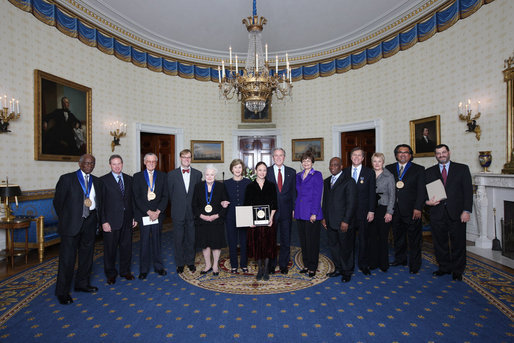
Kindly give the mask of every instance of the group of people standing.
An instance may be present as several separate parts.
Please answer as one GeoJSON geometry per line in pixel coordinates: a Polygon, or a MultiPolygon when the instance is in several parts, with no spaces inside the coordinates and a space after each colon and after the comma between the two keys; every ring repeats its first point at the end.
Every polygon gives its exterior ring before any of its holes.
{"type": "Polygon", "coordinates": [[[309,150],[301,156],[302,172],[284,165],[285,151],[281,148],[273,149],[273,166],[260,162],[255,166],[256,179],[252,181],[244,177],[245,164],[239,159],[233,160],[229,167],[233,177],[223,182],[216,181],[217,169],[211,164],[205,168],[203,181],[201,172],[191,167],[191,150],[180,151],[180,167],[166,174],[156,169],[157,155],[150,153],[144,156],[145,169],[132,177],[122,172],[123,161],[120,155],[112,155],[109,160],[111,171],[100,178],[91,175],[95,165],[95,157],[87,154],[80,157],[79,170],[61,176],[56,187],[54,206],[59,219],[60,247],[56,294],[61,305],[73,303],[70,293],[76,257],[78,253],[78,268],[75,276],[74,291],[95,292],[99,289],[90,283],[96,227],[100,225],[104,236],[104,269],[108,284],[114,284],[118,275],[130,281],[135,278],[131,272],[132,248],[132,227],[140,225],[140,279],[147,279],[151,264],[158,275],[166,275],[161,252],[161,232],[166,208],[171,202],[172,231],[177,274],[184,273],[186,266],[191,273],[196,273],[195,258],[196,249],[202,249],[205,265],[199,274],[219,275],[219,261],[221,250],[228,242],[231,273],[248,273],[248,258],[254,258],[258,265],[257,280],[269,280],[269,275],[278,272],[286,275],[290,269],[291,221],[296,220],[301,248],[303,265],[300,272],[312,277],[316,275],[319,257],[321,228],[327,230],[329,250],[336,269],[328,277],[341,276],[342,282],[349,282],[355,269],[354,251],[358,252],[358,268],[367,276],[377,267],[385,273],[390,266],[409,265],[410,273],[417,274],[421,266],[421,212],[425,204],[430,207],[434,246],[439,268],[433,275],[440,276],[452,273],[454,280],[461,280],[465,265],[465,227],[472,205],[472,188],[469,167],[449,160],[451,150],[444,144],[436,146],[435,154],[438,164],[425,171],[423,167],[412,162],[412,149],[407,144],[400,144],[394,150],[397,162],[384,167],[385,159],[382,153],[372,154],[372,168],[364,167],[365,151],[358,147],[351,151],[352,165],[343,169],[340,157],[331,158],[329,166],[331,175],[324,180],[320,171],[314,170],[315,157],[309,150]],[[269,220],[267,224],[241,228],[236,227],[236,206],[269,206],[269,220]],[[441,178],[447,193],[447,199],[428,199],[425,184],[441,178]],[[394,241],[394,260],[389,264],[388,235],[392,224],[394,241]],[[119,273],[116,267],[116,256],[119,255],[119,273]]]}

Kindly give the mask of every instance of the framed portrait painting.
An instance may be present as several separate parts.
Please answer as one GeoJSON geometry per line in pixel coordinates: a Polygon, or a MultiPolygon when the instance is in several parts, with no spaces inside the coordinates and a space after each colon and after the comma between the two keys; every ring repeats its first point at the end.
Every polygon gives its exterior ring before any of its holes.
{"type": "Polygon", "coordinates": [[[272,121],[272,113],[271,98],[268,99],[264,108],[262,111],[256,113],[251,111],[247,109],[243,102],[241,104],[241,121],[244,123],[268,123],[272,121]]]}
{"type": "Polygon", "coordinates": [[[35,143],[34,147],[35,153],[35,160],[58,161],[78,161],[81,155],[92,151],[92,127],[91,114],[92,92],[90,88],[36,69],[34,73],[35,83],[35,143]]]}
{"type": "Polygon", "coordinates": [[[414,152],[414,157],[433,157],[434,155],[435,146],[441,143],[440,130],[440,118],[439,114],[434,116],[428,117],[410,121],[410,128],[411,146],[414,152]]]}
{"type": "Polygon", "coordinates": [[[292,161],[300,161],[303,153],[310,150],[314,155],[316,161],[322,161],[324,158],[324,149],[323,138],[310,138],[306,139],[292,139],[292,161]]]}
{"type": "Polygon", "coordinates": [[[191,140],[192,162],[203,163],[224,163],[224,142],[222,141],[195,140],[191,140]]]}

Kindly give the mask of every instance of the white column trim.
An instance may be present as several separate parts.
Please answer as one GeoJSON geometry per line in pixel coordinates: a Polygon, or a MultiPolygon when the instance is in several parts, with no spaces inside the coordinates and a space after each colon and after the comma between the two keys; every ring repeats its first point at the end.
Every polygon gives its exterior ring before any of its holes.
{"type": "Polygon", "coordinates": [[[359,122],[347,124],[335,125],[332,126],[332,146],[333,156],[341,156],[341,137],[340,133],[344,132],[348,132],[364,130],[375,129],[375,139],[376,151],[383,151],[383,132],[382,134],[383,126],[381,119],[372,120],[359,122]]]}
{"type": "Polygon", "coordinates": [[[135,163],[138,169],[136,170],[141,170],[142,165],[138,165],[140,160],[140,152],[141,148],[140,135],[141,132],[161,134],[167,134],[175,136],[175,160],[178,161],[180,151],[184,149],[184,129],[180,128],[170,127],[150,124],[140,123],[136,123],[134,133],[136,138],[135,141],[136,146],[135,149],[135,163]]]}
{"type": "Polygon", "coordinates": [[[276,136],[276,147],[282,147],[282,143],[281,130],[279,129],[237,129],[232,131],[233,150],[233,159],[239,158],[239,144],[238,137],[245,136],[276,136]]]}

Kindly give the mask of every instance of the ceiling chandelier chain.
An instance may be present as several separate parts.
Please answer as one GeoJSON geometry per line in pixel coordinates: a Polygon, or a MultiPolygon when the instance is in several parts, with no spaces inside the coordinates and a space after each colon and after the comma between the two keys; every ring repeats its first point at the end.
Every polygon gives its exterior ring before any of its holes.
{"type": "Polygon", "coordinates": [[[247,28],[249,40],[248,47],[248,52],[244,69],[239,70],[238,59],[237,54],[235,57],[235,64],[233,64],[231,46],[229,49],[229,67],[226,71],[224,59],[222,62],[221,71],[218,66],[219,88],[220,98],[222,97],[226,100],[231,100],[237,95],[237,101],[243,102],[248,110],[257,113],[263,110],[266,105],[266,101],[271,98],[272,94],[279,100],[292,96],[292,80],[288,57],[286,52],[286,69],[280,73],[278,67],[278,56],[275,57],[275,68],[274,72],[270,69],[268,57],[268,47],[266,43],[264,51],[262,45],[261,34],[263,27],[267,22],[266,18],[257,16],[256,5],[255,0],[253,2],[253,15],[243,19],[242,22],[247,28]]]}

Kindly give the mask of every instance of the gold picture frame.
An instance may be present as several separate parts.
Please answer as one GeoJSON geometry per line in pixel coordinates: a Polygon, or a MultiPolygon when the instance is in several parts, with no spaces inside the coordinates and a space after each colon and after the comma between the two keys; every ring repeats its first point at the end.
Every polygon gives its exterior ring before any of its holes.
{"type": "Polygon", "coordinates": [[[248,110],[243,102],[241,102],[241,123],[268,123],[272,122],[272,112],[271,97],[267,99],[265,108],[261,111],[257,113],[248,110]]]}
{"type": "Polygon", "coordinates": [[[292,139],[292,161],[300,161],[302,154],[309,150],[313,152],[316,161],[324,161],[324,138],[308,138],[306,139],[292,139]]]}
{"type": "Polygon", "coordinates": [[[34,106],[35,110],[34,131],[34,160],[55,161],[78,161],[82,154],[92,152],[92,89],[79,84],[39,70],[34,70],[35,88],[34,106]]]}
{"type": "Polygon", "coordinates": [[[224,163],[224,141],[196,140],[191,140],[192,162],[201,163],[224,163]]]}
{"type": "Polygon", "coordinates": [[[414,152],[414,157],[433,157],[435,148],[436,145],[441,144],[440,123],[440,115],[435,115],[429,117],[413,120],[410,121],[410,136],[411,146],[414,152]],[[427,138],[423,137],[427,134],[427,138]]]}

